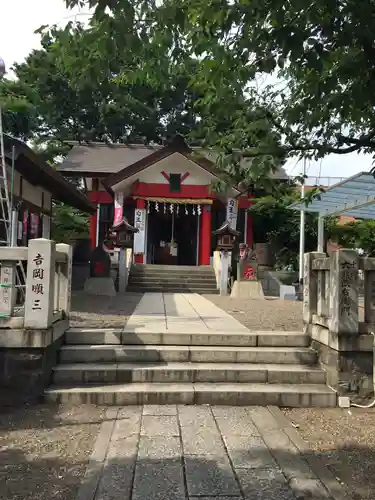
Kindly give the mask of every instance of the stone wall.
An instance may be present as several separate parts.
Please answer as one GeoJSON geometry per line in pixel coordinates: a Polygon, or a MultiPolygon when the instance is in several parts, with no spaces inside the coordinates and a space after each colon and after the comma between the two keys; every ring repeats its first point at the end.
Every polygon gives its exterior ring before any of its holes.
{"type": "Polygon", "coordinates": [[[49,384],[51,380],[53,367],[56,366],[58,351],[62,341],[62,336],[51,344],[43,348],[0,348],[0,403],[1,407],[32,402],[37,402],[42,398],[44,390],[49,384]]]}

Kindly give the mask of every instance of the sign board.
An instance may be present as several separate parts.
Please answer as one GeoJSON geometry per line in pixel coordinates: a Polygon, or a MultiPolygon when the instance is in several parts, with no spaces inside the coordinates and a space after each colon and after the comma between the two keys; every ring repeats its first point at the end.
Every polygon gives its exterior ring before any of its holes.
{"type": "Polygon", "coordinates": [[[135,211],[134,221],[134,225],[138,230],[138,232],[134,234],[134,254],[145,254],[145,239],[146,217],[146,209],[140,209],[136,208],[135,211]]]}
{"type": "Polygon", "coordinates": [[[230,226],[232,229],[236,229],[237,223],[238,202],[238,200],[234,198],[228,198],[227,205],[227,213],[226,217],[229,222],[230,222],[230,226]]]}
{"type": "Polygon", "coordinates": [[[114,226],[118,226],[122,220],[123,219],[124,209],[124,194],[122,193],[115,193],[115,207],[113,220],[113,224],[114,226]]]}

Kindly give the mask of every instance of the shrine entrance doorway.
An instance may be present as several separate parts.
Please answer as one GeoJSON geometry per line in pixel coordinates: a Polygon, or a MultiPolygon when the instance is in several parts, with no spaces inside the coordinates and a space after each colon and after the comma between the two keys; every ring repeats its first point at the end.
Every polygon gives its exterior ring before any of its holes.
{"type": "Polygon", "coordinates": [[[197,207],[193,205],[186,207],[183,205],[173,205],[173,212],[170,205],[159,204],[158,210],[152,210],[148,213],[147,234],[147,263],[151,264],[166,265],[182,265],[191,266],[198,265],[198,250],[199,236],[198,232],[200,215],[198,213],[197,207]]]}

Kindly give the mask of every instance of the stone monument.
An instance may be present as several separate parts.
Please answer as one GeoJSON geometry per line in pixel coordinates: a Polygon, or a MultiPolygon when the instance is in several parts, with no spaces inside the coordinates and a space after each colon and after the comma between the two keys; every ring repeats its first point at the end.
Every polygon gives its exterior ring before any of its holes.
{"type": "Polygon", "coordinates": [[[84,287],[84,291],[89,294],[93,295],[112,296],[116,296],[115,284],[113,279],[110,275],[111,267],[111,261],[110,257],[104,248],[104,244],[101,244],[92,251],[90,261],[90,276],[86,281],[84,287]]]}
{"type": "Polygon", "coordinates": [[[234,283],[232,288],[231,297],[242,298],[260,299],[264,298],[262,286],[258,278],[258,265],[255,251],[242,242],[239,246],[239,259],[237,265],[237,279],[234,283]]]}

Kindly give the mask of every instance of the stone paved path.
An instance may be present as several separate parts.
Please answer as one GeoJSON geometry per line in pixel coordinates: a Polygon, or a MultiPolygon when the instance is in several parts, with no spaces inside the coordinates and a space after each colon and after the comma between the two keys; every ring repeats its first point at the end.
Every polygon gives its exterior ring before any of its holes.
{"type": "Polygon", "coordinates": [[[311,463],[301,455],[298,443],[292,440],[285,418],[280,417],[281,413],[277,408],[243,407],[172,406],[156,406],[109,408],[94,448],[77,500],[272,500],[280,500],[345,498],[333,477],[324,478],[325,471],[310,468],[311,463]],[[317,476],[324,482],[324,486],[317,476]]]}
{"type": "Polygon", "coordinates": [[[164,293],[146,293],[139,302],[126,324],[125,331],[154,331],[159,332],[164,331],[209,333],[209,331],[221,331],[246,332],[249,330],[234,318],[211,302],[198,294],[164,293]]]}

